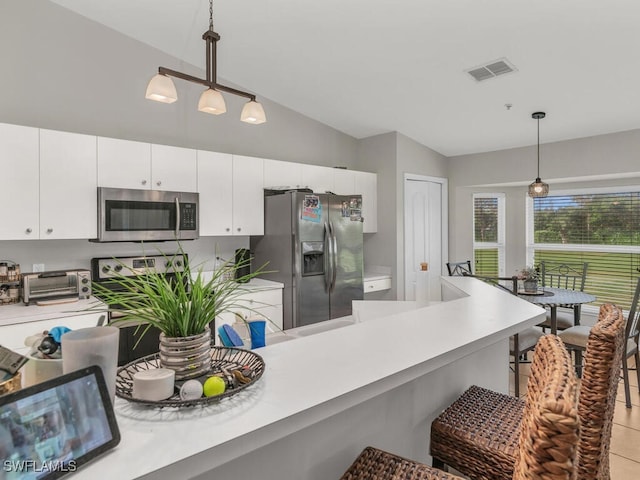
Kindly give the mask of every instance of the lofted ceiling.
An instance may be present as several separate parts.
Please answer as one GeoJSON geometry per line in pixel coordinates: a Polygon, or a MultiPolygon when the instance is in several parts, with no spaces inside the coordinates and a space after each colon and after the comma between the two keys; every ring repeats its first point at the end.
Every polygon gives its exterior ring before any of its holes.
{"type": "MultiPolygon", "coordinates": [[[[370,0],[214,0],[214,29],[222,36],[218,46],[218,76],[222,82],[230,82],[323,123],[352,136],[362,138],[395,130],[447,156],[512,148],[536,143],[536,123],[530,113],[542,109],[548,116],[539,123],[542,143],[640,128],[640,1],[632,0],[370,0]],[[479,83],[465,71],[504,57],[518,70],[479,83]]],[[[58,4],[203,69],[205,44],[200,35],[208,29],[208,0],[52,0],[58,4]]],[[[179,70],[181,65],[162,65],[179,70]]]]}

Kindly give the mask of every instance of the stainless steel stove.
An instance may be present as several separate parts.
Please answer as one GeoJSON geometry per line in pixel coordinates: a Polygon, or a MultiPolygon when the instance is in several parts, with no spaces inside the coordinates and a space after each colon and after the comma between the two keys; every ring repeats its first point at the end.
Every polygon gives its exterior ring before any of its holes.
{"type": "MultiPolygon", "coordinates": [[[[151,270],[164,273],[170,278],[175,278],[176,272],[181,272],[185,270],[188,260],[188,255],[178,253],[167,255],[133,256],[127,257],[107,257],[91,259],[92,280],[111,290],[115,291],[123,289],[112,278],[123,275],[128,277],[143,276],[151,270]]],[[[120,341],[118,365],[124,365],[141,357],[158,352],[159,332],[155,327],[151,327],[140,340],[140,336],[145,327],[140,327],[140,323],[128,323],[124,325],[115,323],[120,329],[120,341]]],[[[109,312],[109,322],[123,315],[118,313],[118,306],[110,306],[115,310],[109,312]]],[[[99,292],[94,292],[95,297],[101,298],[99,292]]]]}

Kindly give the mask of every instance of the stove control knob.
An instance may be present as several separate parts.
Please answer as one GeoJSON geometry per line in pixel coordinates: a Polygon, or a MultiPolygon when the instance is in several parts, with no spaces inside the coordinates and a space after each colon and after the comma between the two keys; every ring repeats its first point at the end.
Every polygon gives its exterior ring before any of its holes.
{"type": "Polygon", "coordinates": [[[175,264],[177,267],[181,267],[182,265],[182,261],[180,260],[176,260],[175,264]]]}
{"type": "Polygon", "coordinates": [[[85,286],[86,287],[82,287],[82,291],[83,293],[87,293],[89,290],[89,288],[85,286]]]}
{"type": "Polygon", "coordinates": [[[105,273],[109,273],[111,270],[111,266],[109,265],[104,265],[102,268],[102,272],[105,273]]]}
{"type": "Polygon", "coordinates": [[[83,277],[81,280],[81,283],[86,284],[90,281],[89,280],[87,277],[83,277]]]}
{"type": "Polygon", "coordinates": [[[173,265],[171,261],[166,261],[165,266],[166,269],[170,269],[173,265]]]}
{"type": "Polygon", "coordinates": [[[122,269],[123,268],[122,265],[116,265],[114,268],[114,269],[116,272],[120,272],[122,269]]]}

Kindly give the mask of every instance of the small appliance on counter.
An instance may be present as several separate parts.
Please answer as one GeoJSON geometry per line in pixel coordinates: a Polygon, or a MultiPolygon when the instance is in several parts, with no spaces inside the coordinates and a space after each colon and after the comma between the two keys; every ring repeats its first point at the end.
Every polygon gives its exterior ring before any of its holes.
{"type": "Polygon", "coordinates": [[[34,303],[38,305],[45,305],[68,302],[80,299],[88,299],[91,295],[91,274],[89,270],[83,269],[74,269],[70,270],[63,270],[27,273],[23,274],[22,285],[22,294],[24,305],[29,305],[34,303]]]}
{"type": "MultiPolygon", "coordinates": [[[[173,281],[176,277],[176,272],[184,271],[187,265],[188,259],[187,254],[178,253],[174,254],[122,257],[91,258],[91,269],[94,282],[110,290],[117,291],[122,290],[122,286],[112,280],[113,276],[122,275],[131,277],[144,276],[147,271],[151,270],[163,272],[168,280],[173,281]]],[[[133,322],[128,324],[119,323],[115,324],[120,330],[118,361],[119,366],[127,364],[144,356],[159,352],[159,329],[150,326],[149,331],[139,338],[146,325],[139,329],[140,322],[133,322]]],[[[109,315],[109,323],[118,318],[122,318],[123,314],[119,312],[117,307],[112,306],[109,315]]],[[[100,298],[100,292],[94,292],[95,297],[100,298]]]]}
{"type": "Polygon", "coordinates": [[[20,265],[13,261],[9,260],[0,260],[0,305],[2,305],[18,303],[20,299],[20,286],[22,277],[20,270],[20,265]]]}
{"type": "Polygon", "coordinates": [[[236,265],[241,265],[235,271],[235,278],[238,283],[245,283],[249,281],[248,279],[244,278],[251,273],[251,252],[247,249],[241,248],[235,250],[235,261],[236,265]]]}

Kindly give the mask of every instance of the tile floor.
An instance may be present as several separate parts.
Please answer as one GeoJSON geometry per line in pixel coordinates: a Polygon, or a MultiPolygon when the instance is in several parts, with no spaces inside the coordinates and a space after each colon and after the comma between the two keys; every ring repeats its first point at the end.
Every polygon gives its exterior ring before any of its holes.
{"type": "MultiPolygon", "coordinates": [[[[610,454],[611,480],[640,480],[640,395],[635,371],[630,371],[630,379],[632,408],[628,409],[625,404],[624,385],[621,379],[619,384],[612,431],[610,454]]],[[[520,389],[521,395],[525,394],[529,370],[529,364],[522,364],[520,370],[520,389]]],[[[511,374],[511,387],[513,395],[513,374],[511,374]]],[[[634,360],[630,359],[629,365],[633,365],[634,360]]]]}

